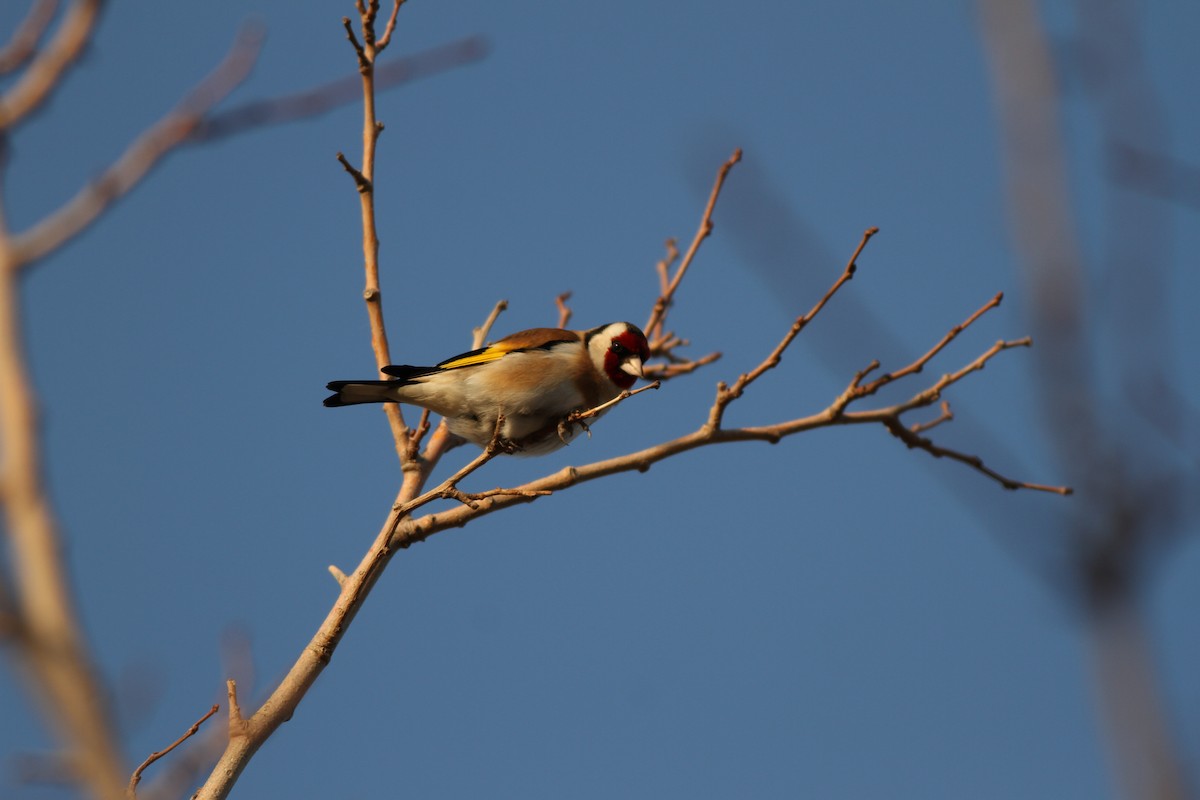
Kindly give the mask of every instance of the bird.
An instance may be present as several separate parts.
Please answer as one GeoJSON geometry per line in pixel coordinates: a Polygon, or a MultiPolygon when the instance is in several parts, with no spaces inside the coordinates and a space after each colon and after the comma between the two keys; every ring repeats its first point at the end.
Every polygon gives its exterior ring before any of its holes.
{"type": "Polygon", "coordinates": [[[484,347],[455,356],[432,366],[391,365],[381,369],[391,380],[330,381],[326,387],[334,393],[323,401],[327,408],[366,403],[403,403],[424,408],[443,416],[451,433],[485,449],[498,435],[509,451],[536,456],[559,449],[586,427],[580,422],[566,423],[572,412],[592,409],[618,397],[644,375],[644,365],[650,354],[647,339],[639,327],[627,322],[613,322],[586,331],[538,327],[516,332],[484,347]],[[497,433],[500,415],[504,420],[497,433]]]}

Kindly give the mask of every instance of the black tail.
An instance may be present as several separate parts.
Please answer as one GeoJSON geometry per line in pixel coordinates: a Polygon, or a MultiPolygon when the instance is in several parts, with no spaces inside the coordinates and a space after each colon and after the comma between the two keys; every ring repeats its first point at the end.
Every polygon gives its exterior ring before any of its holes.
{"type": "Polygon", "coordinates": [[[334,381],[327,384],[327,389],[336,393],[324,399],[323,404],[327,407],[336,407],[366,403],[389,402],[397,402],[387,395],[387,390],[402,382],[393,380],[366,380],[362,381],[334,381]]]}
{"type": "Polygon", "coordinates": [[[418,377],[439,371],[437,367],[421,367],[406,365],[390,365],[382,368],[383,373],[395,377],[390,380],[333,381],[327,384],[327,389],[336,393],[323,401],[326,407],[336,407],[366,403],[399,402],[390,390],[406,385],[418,377]]]}

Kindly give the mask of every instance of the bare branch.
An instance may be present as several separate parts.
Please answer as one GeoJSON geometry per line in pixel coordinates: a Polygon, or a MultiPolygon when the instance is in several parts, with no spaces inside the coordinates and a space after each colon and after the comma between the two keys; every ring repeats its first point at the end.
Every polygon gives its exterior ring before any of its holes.
{"type": "MultiPolygon", "coordinates": [[[[215,725],[209,727],[192,740],[185,751],[178,752],[162,766],[155,777],[142,785],[139,796],[153,800],[170,800],[190,796],[199,776],[206,775],[225,748],[229,737],[229,725],[215,725]]],[[[220,643],[220,668],[222,673],[236,680],[239,692],[244,695],[251,691],[255,685],[254,667],[250,644],[244,632],[232,627],[223,632],[220,643]]],[[[227,700],[229,687],[223,685],[220,696],[227,700]]]]}
{"type": "Polygon", "coordinates": [[[337,600],[313,638],[284,678],[259,709],[250,718],[244,718],[237,703],[235,683],[229,680],[230,738],[225,751],[203,787],[194,796],[200,800],[227,797],[238,777],[259,747],[294,711],[324,668],[391,557],[396,552],[390,543],[399,524],[412,510],[435,500],[450,496],[460,481],[484,465],[503,450],[498,447],[489,447],[437,487],[410,501],[398,498],[374,543],[352,574],[346,576],[337,600]]]}
{"type": "Polygon", "coordinates": [[[9,129],[41,105],[57,85],[64,72],[79,56],[90,39],[101,5],[100,0],[76,0],[72,4],[46,48],[30,62],[22,75],[0,98],[0,131],[9,129]]]}
{"type": "Polygon", "coordinates": [[[34,56],[39,41],[52,20],[57,9],[57,0],[33,0],[25,18],[17,26],[10,39],[0,50],[0,74],[5,74],[16,70],[34,56]]]}
{"type": "Polygon", "coordinates": [[[476,493],[466,493],[451,487],[443,492],[442,497],[456,500],[468,506],[474,507],[478,501],[491,497],[503,495],[514,495],[526,497],[531,497],[551,494],[549,490],[531,490],[498,488],[476,493]]]}
{"type": "Polygon", "coordinates": [[[222,62],[174,109],[136,139],[116,162],[57,211],[25,232],[13,237],[11,268],[17,268],[37,261],[83,231],[117,200],[138,184],[163,157],[181,144],[206,113],[245,79],[257,58],[263,34],[257,27],[247,26],[240,31],[231,49],[222,62]]]}
{"type": "Polygon", "coordinates": [[[131,777],[127,793],[129,797],[135,799],[137,787],[141,780],[142,774],[151,764],[164,757],[189,738],[195,735],[199,730],[201,725],[211,717],[216,714],[219,709],[219,704],[214,704],[209,711],[199,719],[181,736],[163,750],[151,753],[135,770],[131,777]]]}
{"type": "MultiPolygon", "coordinates": [[[[550,475],[477,502],[474,507],[466,506],[405,521],[397,528],[392,544],[399,548],[406,548],[441,531],[464,526],[476,518],[519,503],[531,502],[546,494],[563,490],[580,483],[622,472],[634,471],[645,472],[655,463],[699,447],[741,441],[764,441],[775,443],[786,437],[816,428],[848,424],[880,424],[889,429],[900,414],[917,407],[924,407],[937,401],[920,394],[916,400],[900,405],[860,412],[838,413],[834,404],[817,414],[767,426],[735,428],[713,428],[705,424],[694,432],[633,453],[579,467],[568,467],[550,475]]],[[[1012,480],[986,467],[979,458],[931,445],[917,444],[933,455],[948,457],[965,463],[1006,488],[1016,488],[1070,495],[1070,488],[1012,480]]],[[[980,368],[981,364],[1004,348],[994,347],[954,375],[954,380],[980,368]]],[[[900,424],[904,438],[913,435],[900,424]]]]}

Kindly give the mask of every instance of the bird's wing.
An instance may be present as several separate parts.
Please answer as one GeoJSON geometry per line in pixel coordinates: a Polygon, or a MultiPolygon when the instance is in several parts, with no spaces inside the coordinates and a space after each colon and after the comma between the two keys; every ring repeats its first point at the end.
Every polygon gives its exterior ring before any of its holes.
{"type": "Polygon", "coordinates": [[[504,338],[486,347],[461,354],[438,364],[436,369],[443,370],[454,369],[482,364],[497,360],[510,353],[538,349],[549,349],[559,344],[578,342],[579,338],[575,332],[561,329],[549,328],[538,328],[519,332],[504,338]]]}

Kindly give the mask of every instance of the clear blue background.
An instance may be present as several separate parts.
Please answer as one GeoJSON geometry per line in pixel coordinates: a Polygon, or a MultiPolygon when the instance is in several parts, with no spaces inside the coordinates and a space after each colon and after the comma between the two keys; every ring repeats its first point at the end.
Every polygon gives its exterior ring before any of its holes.
{"type": "MultiPolygon", "coordinates": [[[[650,469],[590,484],[439,536],[396,557],[308,699],[248,767],[235,797],[708,797],[1101,798],[1114,796],[1078,617],[1028,564],[1061,506],[1090,500],[1006,492],[965,468],[908,451],[881,428],[854,428],[693,452],[650,469]]],[[[627,403],[571,448],[541,459],[492,462],[471,486],[508,484],[684,434],[702,422],[716,383],[754,366],[838,273],[866,227],[880,226],[852,281],[777,368],[732,408],[730,422],[756,425],[819,411],[872,356],[899,367],[1000,290],[1007,300],[944,354],[926,379],[964,364],[994,341],[1030,333],[1005,213],[998,134],[974,6],[964,3],[471,2],[407,4],[390,57],[474,33],[488,37],[487,59],[382,95],[378,190],[384,301],[396,362],[426,363],[461,351],[496,299],[511,301],[496,334],[554,322],[554,295],[572,289],[576,324],[645,320],[657,289],[653,266],[668,235],[690,241],[716,168],[737,145],[745,149],[670,321],[697,353],[722,350],[717,365],[627,403]]],[[[28,341],[44,412],[49,471],[83,615],[104,672],[113,681],[131,762],[171,741],[222,695],[221,639],[233,628],[248,636],[260,690],[287,670],[336,597],[326,564],[352,569],[383,521],[400,477],[384,418],[373,408],[323,409],[325,381],[372,374],[363,301],[358,196],[333,154],[359,159],[361,110],[353,104],[313,122],[265,129],[175,154],[97,227],[39,266],[26,283],[28,341]]],[[[170,3],[111,3],[92,48],[47,109],[16,138],[6,187],[10,224],[20,229],[58,206],[209,70],[250,13],[270,34],[258,68],[233,102],[292,92],[354,70],[339,20],[353,4],[222,1],[196,8],[170,3]]],[[[1020,479],[1064,482],[1040,426],[1030,353],[1007,352],[949,395],[962,420],[936,434],[1020,479]]],[[[1194,769],[1200,748],[1199,548],[1186,538],[1160,567],[1145,604],[1175,732],[1194,769]]],[[[1171,1],[1144,7],[1143,44],[1182,159],[1200,162],[1200,119],[1193,93],[1200,6],[1171,1]]],[[[1197,213],[1163,204],[1178,237],[1170,270],[1180,392],[1195,398],[1197,213]]],[[[19,690],[8,678],[0,686],[0,797],[59,798],[61,790],[19,784],[21,756],[54,746],[19,690]]],[[[1065,118],[1087,255],[1101,253],[1100,166],[1093,116],[1076,95],[1065,118]]],[[[1073,18],[1059,8],[1046,15],[1055,40],[1071,36],[1073,18]]],[[[24,3],[4,4],[0,32],[9,32],[24,3]]]]}

